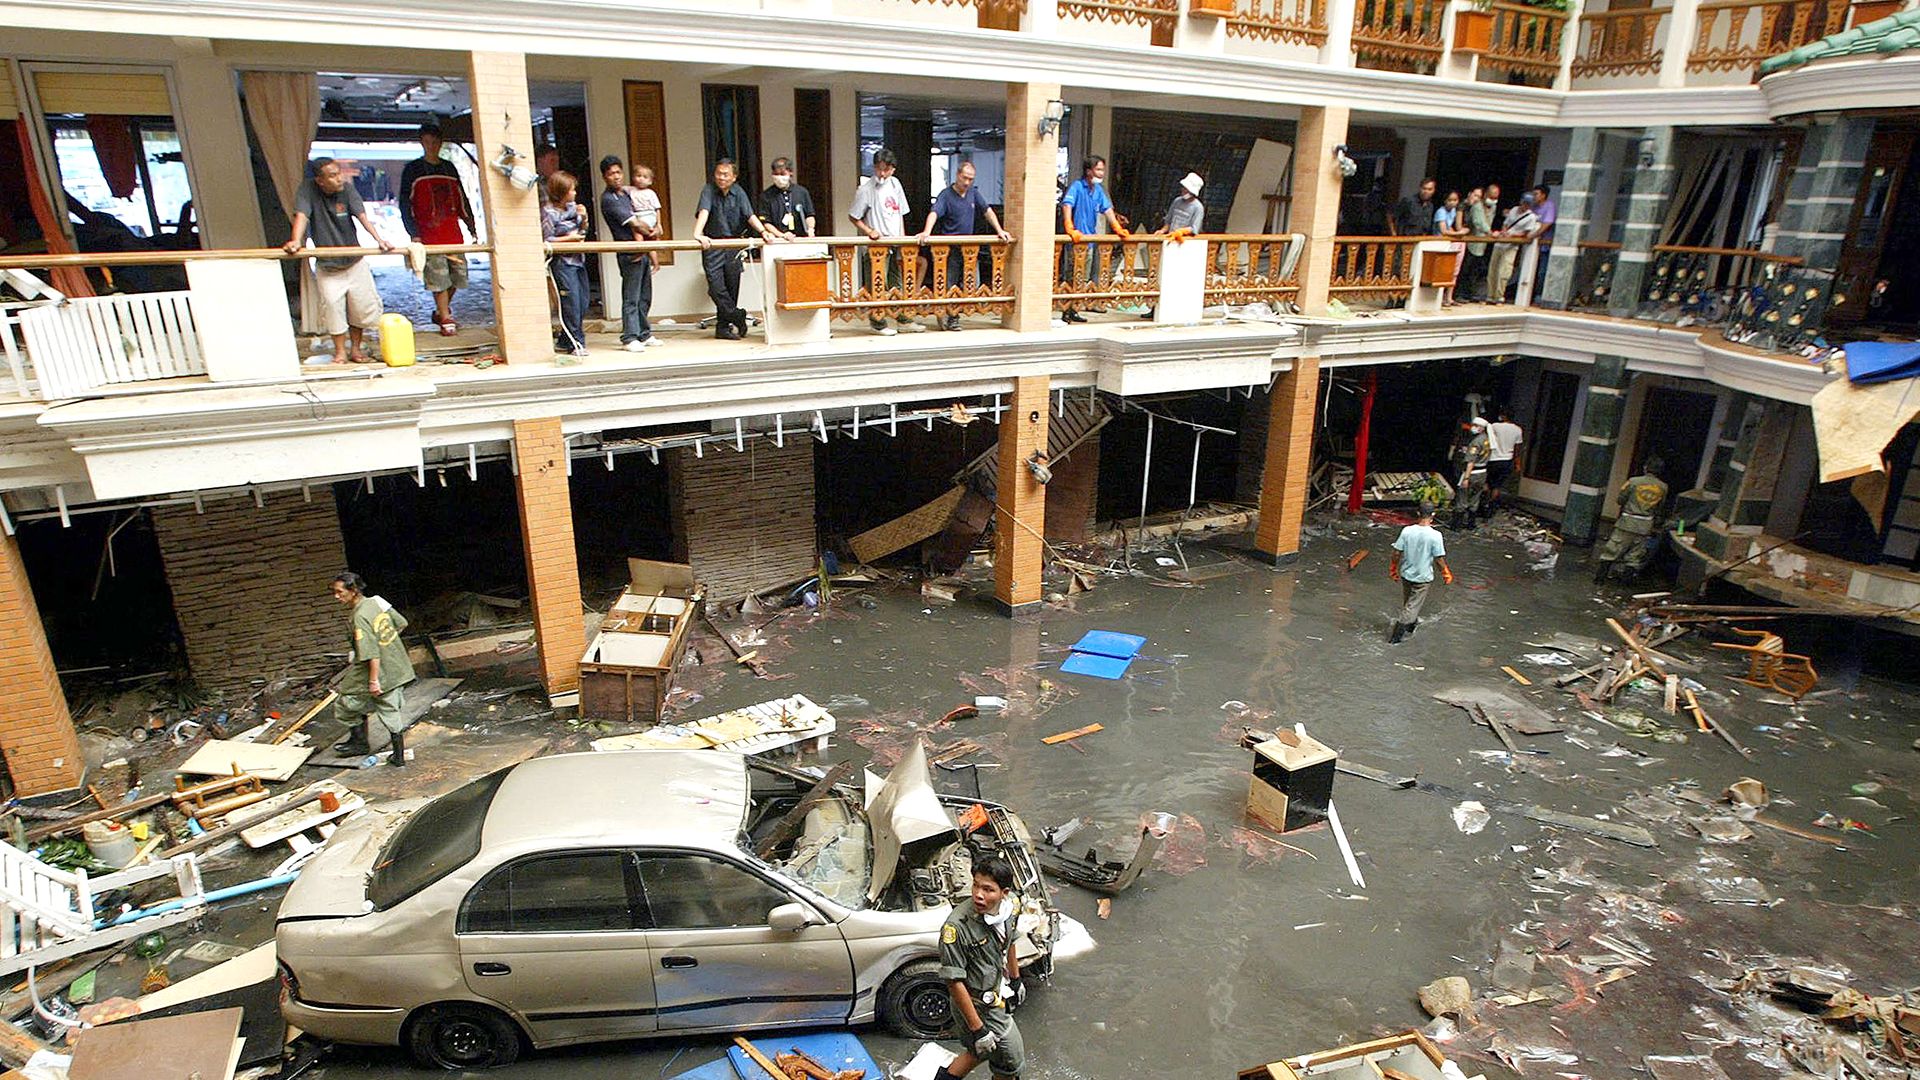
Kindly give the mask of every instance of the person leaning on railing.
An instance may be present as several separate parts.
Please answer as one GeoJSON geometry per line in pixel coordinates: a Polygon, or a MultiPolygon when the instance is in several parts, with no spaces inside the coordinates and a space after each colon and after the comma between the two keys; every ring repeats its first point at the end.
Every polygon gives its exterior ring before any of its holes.
{"type": "MultiPolygon", "coordinates": [[[[1122,241],[1130,238],[1104,186],[1108,165],[1103,157],[1095,155],[1084,159],[1082,176],[1067,187],[1061,202],[1061,221],[1071,242],[1062,249],[1060,272],[1062,283],[1074,285],[1078,258],[1076,247],[1088,236],[1098,234],[1103,221],[1122,241]]],[[[1097,246],[1089,245],[1086,251],[1086,281],[1090,284],[1100,280],[1099,260],[1100,252],[1097,246]]],[[[1069,305],[1061,316],[1065,322],[1085,322],[1085,318],[1069,305]]]]}
{"type": "MultiPolygon", "coordinates": [[[[1471,302],[1484,302],[1487,298],[1486,293],[1489,265],[1489,244],[1483,242],[1475,243],[1470,241],[1466,245],[1455,297],[1471,302]]],[[[1469,190],[1462,212],[1467,234],[1472,240],[1492,235],[1494,224],[1494,202],[1497,198],[1498,187],[1489,184],[1486,188],[1476,187],[1469,190]],[[1494,191],[1494,199],[1488,199],[1488,190],[1494,191]]]]}
{"type": "MultiPolygon", "coordinates": [[[[588,355],[583,326],[589,294],[584,254],[555,252],[548,257],[549,268],[557,293],[562,334],[556,341],[556,350],[579,358],[588,355]]],[[[586,239],[587,213],[576,200],[578,185],[572,174],[559,169],[548,176],[545,185],[548,200],[541,210],[543,239],[550,244],[576,244],[586,239]]]]}
{"type": "MultiPolygon", "coordinates": [[[[300,252],[310,232],[316,247],[360,248],[355,222],[365,229],[384,253],[395,249],[377,230],[357,192],[334,159],[322,156],[309,163],[309,176],[296,195],[290,238],[282,247],[290,254],[300,252]]],[[[333,362],[371,363],[364,349],[364,332],[376,328],[384,310],[370,270],[361,255],[315,257],[316,276],[327,330],[334,344],[333,362]]]]}
{"type": "MultiPolygon", "coordinates": [[[[897,158],[890,149],[882,147],[874,154],[872,172],[857,188],[848,216],[858,230],[869,240],[903,237],[905,217],[908,211],[907,196],[895,173],[897,158]]],[[[874,260],[882,267],[886,288],[896,292],[901,288],[903,260],[910,255],[906,250],[876,244],[866,250],[866,280],[872,281],[874,260]]],[[[872,328],[878,334],[890,336],[897,332],[882,317],[875,316],[868,319],[872,328]]],[[[895,316],[900,327],[916,331],[924,329],[907,317],[895,316]]]]}
{"type": "Polygon", "coordinates": [[[790,238],[784,232],[763,222],[754,211],[747,194],[736,185],[737,170],[733,160],[722,158],[715,164],[711,182],[703,187],[698,203],[694,231],[701,249],[708,292],[716,307],[716,339],[739,340],[745,337],[748,325],[746,312],[738,304],[744,250],[713,249],[713,240],[743,238],[749,229],[770,240],[790,238]]]}
{"type": "MultiPolygon", "coordinates": [[[[1521,245],[1516,243],[1491,244],[1488,301],[1493,304],[1504,304],[1511,274],[1521,245]]],[[[1533,193],[1522,195],[1522,201],[1507,210],[1499,235],[1514,237],[1532,237],[1540,226],[1533,209],[1533,193]]]]}
{"type": "MultiPolygon", "coordinates": [[[[917,239],[923,248],[931,235],[966,236],[975,235],[978,221],[983,218],[1001,241],[1011,240],[1011,236],[1002,226],[994,210],[974,185],[976,170],[972,162],[961,162],[953,182],[936,196],[917,239]]],[[[946,253],[946,285],[949,290],[961,291],[966,287],[964,245],[952,245],[946,253]]],[[[991,281],[991,256],[984,244],[975,252],[978,281],[983,284],[991,281]]],[[[949,312],[942,318],[942,328],[950,331],[959,329],[959,315],[949,312]]]]}

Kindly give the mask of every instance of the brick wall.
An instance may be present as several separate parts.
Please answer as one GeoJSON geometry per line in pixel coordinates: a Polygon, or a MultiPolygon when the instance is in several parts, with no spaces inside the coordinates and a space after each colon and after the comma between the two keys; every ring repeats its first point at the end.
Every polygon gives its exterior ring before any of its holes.
{"type": "Polygon", "coordinates": [[[516,485],[529,590],[543,683],[549,695],[564,694],[579,688],[579,664],[586,646],[567,463],[568,451],[559,418],[515,421],[516,485]]]}
{"type": "MultiPolygon", "coordinates": [[[[491,244],[492,289],[501,353],[511,363],[539,362],[552,357],[552,332],[537,191],[518,189],[488,164],[477,171],[491,244]]],[[[491,163],[506,145],[529,157],[519,163],[532,168],[533,143],[524,53],[473,52],[469,58],[469,86],[472,96],[475,141],[480,162],[491,163]]],[[[582,177],[582,201],[587,203],[590,184],[582,177]]]]}
{"type": "Polygon", "coordinates": [[[709,600],[724,601],[804,577],[814,569],[817,559],[813,439],[789,434],[783,449],[763,440],[750,443],[744,452],[710,446],[700,458],[690,449],[673,450],[668,458],[670,503],[675,558],[691,563],[697,579],[707,587],[709,600]]]}
{"type": "Polygon", "coordinates": [[[1049,541],[1082,542],[1091,534],[1097,518],[1100,454],[1100,436],[1096,433],[1082,441],[1065,459],[1052,464],[1052,479],[1045,489],[1045,535],[1049,541]]]}
{"type": "Polygon", "coordinates": [[[1256,547],[1276,563],[1290,562],[1298,556],[1300,531],[1306,503],[1319,382],[1319,357],[1302,357],[1294,361],[1294,367],[1278,379],[1271,392],[1256,547]]]}
{"type": "Polygon", "coordinates": [[[1043,594],[1042,563],[1046,513],[1046,490],[1035,479],[1025,464],[1034,453],[1048,447],[1048,422],[1050,415],[1050,381],[1044,376],[1018,378],[999,429],[994,542],[996,599],[1009,610],[1040,602],[1043,594]]]}
{"type": "MultiPolygon", "coordinates": [[[[347,568],[335,497],[323,487],[307,503],[298,492],[266,496],[262,508],[246,497],[206,501],[203,514],[191,506],[160,507],[150,512],[194,679],[206,690],[246,692],[252,679],[317,674],[337,665],[320,654],[347,649],[347,612],[328,594],[331,577],[347,568]]],[[[376,568],[360,570],[376,593],[381,589],[376,568]]]]}
{"type": "Polygon", "coordinates": [[[1264,453],[1270,414],[1270,400],[1264,387],[1246,400],[1239,420],[1237,441],[1235,499],[1244,503],[1255,503],[1259,501],[1265,464],[1264,453]]]}
{"type": "Polygon", "coordinates": [[[16,538],[0,532],[0,686],[5,688],[0,710],[0,749],[16,794],[30,796],[76,788],[82,781],[84,763],[16,538]]]}

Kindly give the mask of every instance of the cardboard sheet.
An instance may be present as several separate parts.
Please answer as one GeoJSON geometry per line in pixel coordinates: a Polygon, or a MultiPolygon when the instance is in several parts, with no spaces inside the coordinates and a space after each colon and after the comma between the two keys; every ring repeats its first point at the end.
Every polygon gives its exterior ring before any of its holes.
{"type": "Polygon", "coordinates": [[[1905,425],[1920,415],[1920,380],[1910,379],[1863,385],[1839,378],[1818,391],[1810,401],[1819,453],[1819,481],[1827,483],[1885,470],[1883,455],[1886,447],[1905,425]]]}
{"type": "Polygon", "coordinates": [[[238,1062],[242,1009],[232,1008],[159,1019],[133,1020],[91,1028],[80,1033],[75,1042],[69,1074],[70,1080],[186,1080],[194,1076],[204,1080],[231,1080],[238,1062]]]}
{"type": "Polygon", "coordinates": [[[267,781],[280,782],[289,779],[315,751],[315,747],[250,743],[227,740],[210,740],[175,770],[185,775],[228,776],[238,770],[267,781]]]}

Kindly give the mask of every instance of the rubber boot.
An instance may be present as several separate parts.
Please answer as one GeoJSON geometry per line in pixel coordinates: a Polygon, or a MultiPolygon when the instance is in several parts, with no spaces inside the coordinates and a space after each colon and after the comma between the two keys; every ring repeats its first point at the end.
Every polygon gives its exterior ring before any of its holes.
{"type": "Polygon", "coordinates": [[[404,767],[406,763],[403,731],[392,734],[391,751],[388,763],[395,767],[404,767]]]}
{"type": "Polygon", "coordinates": [[[1413,635],[1418,624],[1417,620],[1405,624],[1405,632],[1404,636],[1409,638],[1413,635]]]}
{"type": "Polygon", "coordinates": [[[1406,624],[1396,621],[1393,626],[1389,639],[1389,644],[1397,644],[1401,642],[1406,635],[1408,628],[1406,624]]]}

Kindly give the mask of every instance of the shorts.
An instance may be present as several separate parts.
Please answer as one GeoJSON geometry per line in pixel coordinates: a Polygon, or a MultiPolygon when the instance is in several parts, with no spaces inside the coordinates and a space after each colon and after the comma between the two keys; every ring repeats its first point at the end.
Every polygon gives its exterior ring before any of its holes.
{"type": "Polygon", "coordinates": [[[986,1028],[1000,1036],[1000,1042],[986,1059],[992,1076],[1001,1080],[1019,1080],[1024,1066],[1025,1055],[1022,1036],[1010,1013],[1003,1008],[987,1007],[980,1012],[981,1021],[986,1028]]]}
{"type": "Polygon", "coordinates": [[[346,334],[350,326],[364,330],[377,328],[383,309],[370,269],[363,258],[342,269],[318,268],[316,277],[320,293],[325,332],[330,335],[346,334]]]}
{"type": "Polygon", "coordinates": [[[1486,478],[1489,489],[1499,491],[1504,489],[1514,470],[1514,462],[1511,458],[1506,460],[1491,460],[1486,463],[1486,478]]]}
{"type": "Polygon", "coordinates": [[[468,268],[464,255],[428,255],[424,261],[422,277],[424,284],[429,293],[464,288],[468,285],[468,268]]]}

